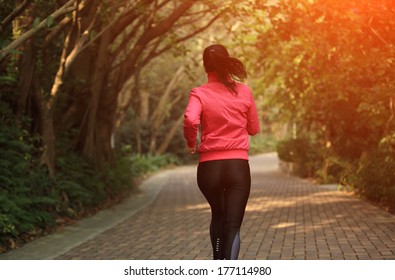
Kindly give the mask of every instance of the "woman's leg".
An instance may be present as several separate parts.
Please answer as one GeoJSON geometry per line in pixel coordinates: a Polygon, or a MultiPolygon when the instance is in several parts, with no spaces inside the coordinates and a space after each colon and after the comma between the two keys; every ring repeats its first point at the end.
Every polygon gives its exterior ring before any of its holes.
{"type": "Polygon", "coordinates": [[[197,177],[198,185],[201,191],[210,205],[212,215],[210,227],[210,235],[213,251],[213,259],[224,259],[222,247],[223,239],[222,233],[223,229],[224,199],[224,193],[223,188],[221,188],[221,161],[210,161],[208,162],[204,162],[199,164],[198,168],[197,177]]]}
{"type": "Polygon", "coordinates": [[[224,207],[224,226],[223,230],[224,248],[224,255],[225,259],[233,260],[238,258],[240,246],[240,230],[244,215],[247,202],[249,197],[251,181],[249,163],[245,160],[226,160],[225,175],[224,174],[225,182],[224,207]]]}
{"type": "Polygon", "coordinates": [[[250,171],[248,161],[244,160],[219,160],[200,163],[198,167],[198,185],[211,207],[212,217],[210,228],[210,234],[213,251],[214,259],[237,259],[240,245],[240,238],[239,233],[244,214],[245,208],[249,195],[251,179],[250,178],[250,171]]]}

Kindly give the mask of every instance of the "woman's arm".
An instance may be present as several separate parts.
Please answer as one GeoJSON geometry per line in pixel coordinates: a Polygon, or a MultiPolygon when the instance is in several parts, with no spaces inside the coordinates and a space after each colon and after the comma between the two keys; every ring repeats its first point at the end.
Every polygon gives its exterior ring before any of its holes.
{"type": "Polygon", "coordinates": [[[251,104],[250,108],[247,114],[247,130],[249,135],[253,135],[257,134],[260,130],[260,126],[257,112],[256,105],[252,94],[250,91],[251,104]]]}
{"type": "Polygon", "coordinates": [[[190,93],[187,107],[185,111],[184,118],[183,129],[184,137],[187,143],[190,153],[194,153],[196,149],[196,139],[198,130],[200,123],[200,119],[202,108],[201,102],[198,96],[193,89],[190,93]]]}

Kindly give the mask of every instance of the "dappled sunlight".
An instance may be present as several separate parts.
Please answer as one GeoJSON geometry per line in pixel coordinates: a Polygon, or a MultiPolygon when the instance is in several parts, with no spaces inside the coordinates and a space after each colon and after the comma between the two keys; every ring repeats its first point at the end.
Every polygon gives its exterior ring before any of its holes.
{"type": "MultiPolygon", "coordinates": [[[[254,199],[250,199],[246,209],[246,212],[255,211],[262,211],[262,205],[265,205],[265,211],[271,210],[271,209],[287,207],[296,205],[298,203],[297,199],[296,201],[287,201],[277,200],[268,201],[268,199],[260,198],[252,198],[254,199]]],[[[303,200],[298,200],[301,201],[303,200]]]]}
{"type": "Polygon", "coordinates": [[[181,207],[176,210],[177,211],[181,211],[181,212],[185,211],[189,211],[198,210],[204,212],[210,212],[210,208],[208,204],[206,203],[200,203],[202,204],[186,205],[185,207],[181,207]]]}
{"type": "Polygon", "coordinates": [[[274,227],[272,228],[280,229],[284,228],[293,227],[297,225],[297,223],[295,222],[282,222],[284,223],[280,223],[272,226],[274,227]]]}
{"type": "MultiPolygon", "coordinates": [[[[320,192],[313,193],[308,196],[313,197],[326,197],[330,196],[334,194],[342,194],[337,196],[336,201],[340,202],[341,201],[345,201],[349,200],[349,196],[345,193],[342,193],[334,191],[318,191],[320,192]]],[[[312,200],[311,203],[318,203],[317,200],[312,200]]]]}

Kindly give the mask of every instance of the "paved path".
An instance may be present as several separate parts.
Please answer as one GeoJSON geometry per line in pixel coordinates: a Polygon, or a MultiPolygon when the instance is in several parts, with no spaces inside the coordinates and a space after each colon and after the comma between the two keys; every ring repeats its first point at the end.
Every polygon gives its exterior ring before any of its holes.
{"type": "MultiPolygon", "coordinates": [[[[241,232],[242,243],[240,259],[390,259],[395,260],[395,216],[388,213],[360,199],[327,186],[318,186],[297,178],[282,173],[277,170],[278,163],[275,153],[251,157],[252,189],[241,232]]],[[[130,199],[123,204],[87,219],[74,226],[47,237],[41,238],[15,251],[0,255],[0,259],[169,259],[211,259],[211,253],[208,229],[210,218],[210,209],[196,186],[195,167],[181,167],[173,170],[162,172],[152,177],[142,185],[143,193],[130,199]]]]}

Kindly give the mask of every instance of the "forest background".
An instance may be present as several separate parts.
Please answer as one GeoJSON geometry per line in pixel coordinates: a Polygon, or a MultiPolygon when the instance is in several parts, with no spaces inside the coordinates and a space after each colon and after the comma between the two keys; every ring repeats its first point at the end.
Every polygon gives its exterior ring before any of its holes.
{"type": "Polygon", "coordinates": [[[245,63],[258,107],[262,130],[259,136],[252,139],[251,154],[276,150],[281,161],[292,164],[294,174],[324,183],[335,183],[366,198],[390,211],[395,211],[395,24],[395,2],[391,0],[247,0],[243,1],[133,0],[0,0],[0,252],[6,251],[79,218],[115,204],[137,190],[135,180],[145,174],[169,165],[189,163],[196,159],[187,155],[182,134],[183,114],[190,89],[207,80],[202,66],[202,50],[211,43],[221,43],[245,63]]]}

